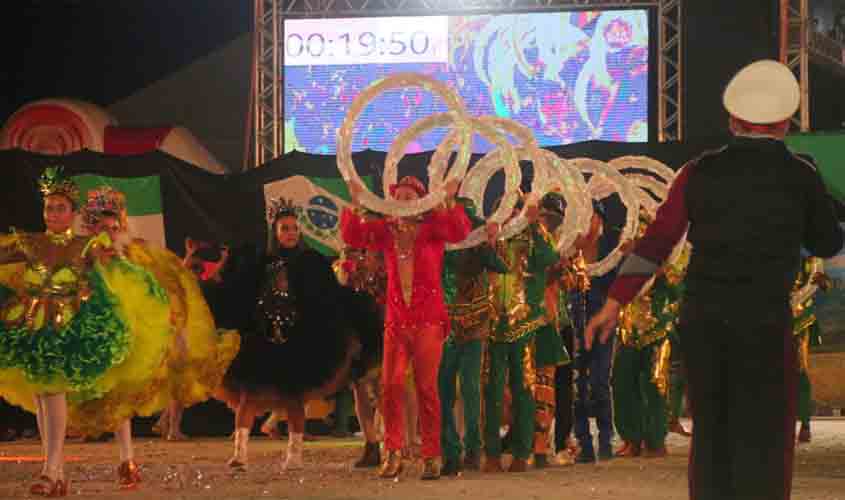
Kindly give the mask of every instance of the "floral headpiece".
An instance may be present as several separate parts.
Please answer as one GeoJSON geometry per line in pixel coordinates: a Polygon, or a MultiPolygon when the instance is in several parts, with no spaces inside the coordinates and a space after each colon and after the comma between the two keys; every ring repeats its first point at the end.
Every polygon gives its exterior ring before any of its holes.
{"type": "Polygon", "coordinates": [[[63,175],[63,167],[50,167],[45,169],[38,181],[40,190],[44,198],[53,195],[62,195],[68,198],[76,208],[79,203],[80,192],[76,183],[63,175]]]}
{"type": "Polygon", "coordinates": [[[86,203],[82,210],[82,216],[84,224],[89,231],[93,229],[99,222],[102,218],[104,214],[114,214],[118,219],[121,229],[126,229],[128,225],[126,206],[126,199],[123,193],[111,187],[105,186],[89,191],[87,195],[86,203]]]}
{"type": "Polygon", "coordinates": [[[301,212],[301,207],[297,206],[291,199],[279,198],[275,198],[268,201],[267,210],[267,222],[272,225],[278,218],[290,216],[298,217],[301,212]]]}

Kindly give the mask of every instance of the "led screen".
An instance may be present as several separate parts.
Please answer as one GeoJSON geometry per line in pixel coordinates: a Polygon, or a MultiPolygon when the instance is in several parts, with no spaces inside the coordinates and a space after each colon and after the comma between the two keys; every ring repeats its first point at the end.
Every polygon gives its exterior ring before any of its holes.
{"type": "MultiPolygon", "coordinates": [[[[284,88],[285,148],[321,154],[335,153],[336,133],[352,100],[371,83],[397,72],[420,72],[446,82],[460,93],[471,115],[494,115],[514,119],[532,129],[541,146],[554,146],[589,140],[644,142],[648,139],[649,32],[647,10],[607,10],[530,14],[285,20],[284,29],[284,88]]],[[[419,88],[389,91],[374,100],[359,118],[353,137],[353,150],[387,150],[397,134],[418,119],[447,109],[440,99],[419,88]]],[[[436,149],[447,129],[439,129],[422,136],[408,147],[410,152],[436,149]]],[[[474,152],[486,152],[491,145],[476,136],[473,146],[474,152]]]]}

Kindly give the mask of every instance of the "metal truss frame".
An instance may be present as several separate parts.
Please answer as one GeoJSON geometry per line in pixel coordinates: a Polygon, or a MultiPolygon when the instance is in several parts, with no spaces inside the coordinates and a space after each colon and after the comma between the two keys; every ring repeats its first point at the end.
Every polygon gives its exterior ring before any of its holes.
{"type": "Polygon", "coordinates": [[[682,141],[684,136],[684,88],[683,67],[684,33],[683,0],[659,0],[658,51],[658,138],[659,142],[682,141]]]}
{"type": "Polygon", "coordinates": [[[536,11],[598,7],[602,8],[625,7],[655,7],[659,0],[287,0],[280,0],[284,5],[284,15],[291,17],[340,17],[398,15],[431,15],[435,13],[450,14],[507,11],[536,11]]]}
{"type": "Polygon", "coordinates": [[[352,17],[360,16],[415,15],[474,13],[505,11],[516,12],[538,12],[570,9],[609,8],[656,8],[658,13],[658,140],[663,141],[678,141],[683,139],[683,0],[255,0],[255,48],[253,100],[254,112],[255,166],[260,165],[283,154],[284,150],[282,47],[284,18],[352,17]]]}
{"type": "Polygon", "coordinates": [[[811,130],[810,115],[809,89],[810,37],[810,19],[809,0],[781,0],[780,5],[781,26],[780,41],[780,55],[781,61],[792,69],[798,79],[801,90],[801,98],[799,110],[791,120],[803,133],[811,130]]]}
{"type": "Polygon", "coordinates": [[[254,157],[255,166],[261,165],[283,154],[283,137],[284,121],[282,108],[284,87],[281,54],[282,31],[283,27],[280,0],[255,0],[255,9],[253,82],[252,97],[253,95],[254,138],[255,142],[254,157]]]}

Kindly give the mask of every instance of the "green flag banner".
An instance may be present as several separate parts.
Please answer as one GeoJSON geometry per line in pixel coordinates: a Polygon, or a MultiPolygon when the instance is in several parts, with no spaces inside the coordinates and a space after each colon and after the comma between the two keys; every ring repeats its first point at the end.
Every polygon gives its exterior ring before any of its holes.
{"type": "MultiPolygon", "coordinates": [[[[88,192],[94,189],[107,186],[122,192],[126,196],[129,232],[133,237],[142,238],[155,245],[165,247],[165,232],[160,183],[159,176],[153,176],[126,178],[119,178],[85,174],[72,177],[80,188],[82,201],[86,199],[88,192]]],[[[75,226],[80,230],[81,220],[78,215],[75,226]]]]}
{"type": "MultiPolygon", "coordinates": [[[[349,194],[345,182],[342,178],[329,178],[298,176],[293,176],[264,185],[265,205],[269,207],[271,199],[285,198],[302,208],[299,218],[299,225],[305,240],[311,247],[325,255],[337,255],[343,246],[339,231],[340,214],[343,208],[348,205],[349,194]]],[[[362,177],[363,182],[372,189],[373,181],[371,177],[362,177]]]]}
{"type": "Polygon", "coordinates": [[[795,152],[809,154],[815,159],[819,171],[830,193],[840,201],[845,203],[845,132],[831,133],[801,134],[791,135],[786,138],[787,145],[795,152]]]}

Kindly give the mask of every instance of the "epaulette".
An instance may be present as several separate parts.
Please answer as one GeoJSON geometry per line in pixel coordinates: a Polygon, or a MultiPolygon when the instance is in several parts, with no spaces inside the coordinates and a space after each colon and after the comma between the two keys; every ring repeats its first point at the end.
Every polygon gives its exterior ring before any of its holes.
{"type": "Polygon", "coordinates": [[[682,168],[685,168],[689,166],[694,166],[700,164],[704,160],[718,155],[724,152],[728,149],[728,145],[725,145],[719,148],[707,150],[701,153],[697,156],[686,163],[682,168]]]}

